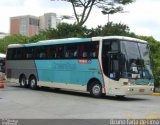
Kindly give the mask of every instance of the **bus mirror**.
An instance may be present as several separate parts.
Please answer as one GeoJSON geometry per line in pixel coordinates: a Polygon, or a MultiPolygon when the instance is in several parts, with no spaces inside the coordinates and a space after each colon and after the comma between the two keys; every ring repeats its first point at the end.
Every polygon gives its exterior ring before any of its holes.
{"type": "Polygon", "coordinates": [[[136,67],[132,67],[132,71],[137,73],[138,72],[138,68],[136,67]]]}

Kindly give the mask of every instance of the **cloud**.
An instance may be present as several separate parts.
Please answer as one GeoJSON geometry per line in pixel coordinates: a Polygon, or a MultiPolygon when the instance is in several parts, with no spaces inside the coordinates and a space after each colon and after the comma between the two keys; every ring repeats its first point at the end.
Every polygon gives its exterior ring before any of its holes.
{"type": "Polygon", "coordinates": [[[130,27],[131,31],[137,33],[135,34],[144,35],[153,36],[158,40],[160,40],[160,31],[159,33],[160,25],[160,17],[158,16],[158,12],[160,12],[160,7],[159,9],[160,1],[160,0],[153,0],[155,1],[149,0],[136,0],[138,1],[130,5],[125,7],[125,10],[129,11],[127,12],[129,13],[116,14],[112,17],[114,22],[121,22],[128,25],[130,27]]]}

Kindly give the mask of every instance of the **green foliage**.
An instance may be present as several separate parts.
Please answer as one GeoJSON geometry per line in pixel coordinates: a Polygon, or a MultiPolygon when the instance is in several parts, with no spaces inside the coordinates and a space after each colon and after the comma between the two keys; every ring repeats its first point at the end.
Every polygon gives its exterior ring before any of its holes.
{"type": "Polygon", "coordinates": [[[0,51],[1,53],[5,53],[6,51],[7,46],[10,44],[21,44],[29,42],[28,41],[28,37],[20,35],[21,34],[16,34],[18,35],[7,36],[3,39],[2,40],[0,43],[0,51]]]}
{"type": "Polygon", "coordinates": [[[62,23],[58,25],[56,29],[50,29],[46,31],[43,31],[43,33],[47,35],[45,36],[49,39],[55,39],[62,38],[77,37],[86,37],[85,33],[86,33],[88,29],[85,27],[84,27],[74,24],[72,24],[62,23]]]}
{"type": "Polygon", "coordinates": [[[133,37],[137,36],[133,33],[129,32],[130,30],[128,26],[124,24],[118,23],[119,24],[115,24],[111,22],[107,23],[106,25],[102,26],[98,26],[97,28],[93,29],[93,28],[89,30],[88,36],[86,37],[101,36],[117,36],[115,35],[122,36],[128,36],[133,37]]]}
{"type": "Polygon", "coordinates": [[[104,36],[108,35],[106,36],[113,35],[122,35],[120,36],[125,35],[127,34],[125,33],[128,33],[130,29],[129,28],[127,25],[122,24],[118,23],[120,24],[108,23],[102,28],[102,35],[104,36]]]}
{"type": "Polygon", "coordinates": [[[28,43],[32,43],[37,42],[42,40],[46,40],[47,39],[47,35],[45,33],[41,33],[38,35],[33,36],[28,39],[28,43]]]}

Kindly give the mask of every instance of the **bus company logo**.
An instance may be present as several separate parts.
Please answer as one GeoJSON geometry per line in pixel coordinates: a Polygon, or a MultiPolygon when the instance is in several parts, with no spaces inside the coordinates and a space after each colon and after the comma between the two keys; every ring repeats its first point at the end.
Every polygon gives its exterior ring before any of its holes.
{"type": "Polygon", "coordinates": [[[78,63],[81,64],[91,64],[91,60],[83,59],[82,60],[78,60],[78,63]]]}

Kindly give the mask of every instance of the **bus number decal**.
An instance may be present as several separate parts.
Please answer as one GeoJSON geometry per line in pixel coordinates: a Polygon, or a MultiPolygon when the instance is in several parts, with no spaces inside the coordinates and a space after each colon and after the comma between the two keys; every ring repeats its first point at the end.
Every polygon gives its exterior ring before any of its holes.
{"type": "Polygon", "coordinates": [[[82,59],[77,61],[79,62],[77,63],[82,64],[91,64],[92,61],[87,59],[82,59]]]}

